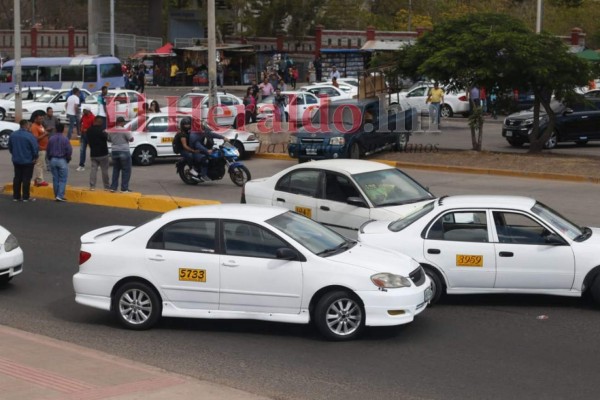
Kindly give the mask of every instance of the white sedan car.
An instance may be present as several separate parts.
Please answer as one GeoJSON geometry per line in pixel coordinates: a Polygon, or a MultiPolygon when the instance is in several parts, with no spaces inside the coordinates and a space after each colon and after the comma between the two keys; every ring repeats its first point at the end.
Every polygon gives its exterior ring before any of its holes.
{"type": "MultiPolygon", "coordinates": [[[[13,92],[6,94],[0,101],[0,120],[5,120],[7,111],[11,108],[15,109],[15,100],[16,94],[13,92]]],[[[21,99],[24,101],[30,100],[34,100],[50,88],[38,87],[23,87],[21,93],[21,99]]]]}
{"type": "MultiPolygon", "coordinates": [[[[245,117],[245,107],[242,99],[230,93],[217,92],[217,107],[214,112],[214,124],[221,126],[232,126],[235,128],[243,124],[245,117]]],[[[176,112],[190,114],[195,118],[199,118],[202,120],[212,120],[209,117],[209,97],[207,92],[190,92],[182,96],[176,103],[176,112]]]]}
{"type": "Polygon", "coordinates": [[[600,229],[578,226],[543,204],[530,198],[506,196],[455,196],[440,198],[414,210],[412,214],[394,222],[386,221],[371,222],[362,226],[358,237],[361,242],[400,251],[414,258],[423,265],[431,279],[435,302],[442,294],[509,293],[545,294],[567,296],[581,296],[588,291],[596,302],[600,302],[600,260],[598,256],[600,245],[600,229]]]}
{"type": "Polygon", "coordinates": [[[331,101],[351,99],[355,96],[351,91],[345,91],[332,85],[326,84],[316,84],[312,85],[304,86],[299,89],[302,91],[307,91],[315,95],[320,98],[326,97],[331,101]]]}
{"type": "Polygon", "coordinates": [[[20,124],[12,122],[0,121],[0,149],[8,149],[8,143],[10,136],[14,131],[20,129],[20,124]]]}
{"type": "MultiPolygon", "coordinates": [[[[55,115],[64,114],[67,99],[72,89],[61,89],[59,90],[49,90],[43,93],[33,100],[25,100],[22,104],[22,119],[30,119],[32,114],[36,111],[42,111],[45,113],[48,107],[52,107],[54,111],[55,115]]],[[[7,118],[11,120],[15,120],[15,111],[14,105],[8,109],[7,118]]],[[[90,94],[90,92],[84,89],[79,89],[82,96],[87,99],[90,94]]]]}
{"type": "MultiPolygon", "coordinates": [[[[172,142],[178,130],[180,120],[184,117],[189,117],[189,115],[183,114],[176,116],[165,113],[147,113],[145,119],[136,118],[127,123],[124,128],[130,130],[134,139],[130,144],[130,148],[132,155],[132,162],[138,165],[145,166],[153,164],[157,157],[169,157],[178,156],[173,151],[172,142]]],[[[228,138],[237,149],[240,154],[240,158],[248,158],[257,151],[260,145],[257,137],[252,133],[229,128],[225,130],[221,129],[218,133],[228,138]]],[[[221,144],[222,140],[217,139],[214,144],[218,145],[221,144]]]]}
{"type": "MultiPolygon", "coordinates": [[[[389,96],[390,105],[394,105],[399,104],[402,109],[414,108],[423,113],[429,113],[429,105],[426,101],[430,90],[433,88],[433,84],[427,82],[425,83],[421,82],[414,85],[407,90],[389,96]]],[[[444,101],[440,108],[440,114],[442,118],[452,117],[455,114],[461,114],[465,117],[470,111],[467,93],[463,91],[459,92],[449,91],[445,90],[444,101]]]]}
{"type": "Polygon", "coordinates": [[[21,249],[15,236],[11,234],[8,230],[0,226],[0,285],[6,284],[15,276],[22,272],[24,258],[22,249],[21,249]]]}
{"type": "MultiPolygon", "coordinates": [[[[296,122],[309,121],[318,110],[320,106],[320,100],[317,96],[310,92],[304,91],[282,91],[281,93],[287,97],[288,103],[284,109],[287,120],[296,122]]],[[[274,96],[267,96],[262,99],[260,103],[257,104],[257,119],[260,120],[274,117],[273,116],[274,106],[274,96]]]]}
{"type": "Polygon", "coordinates": [[[340,159],[315,161],[296,165],[267,178],[252,180],[245,184],[242,196],[242,203],[271,205],[283,207],[298,212],[323,224],[351,238],[356,238],[359,227],[369,220],[393,219],[404,216],[425,201],[431,200],[434,196],[425,188],[395,167],[373,161],[340,159]]]}
{"type": "Polygon", "coordinates": [[[232,319],[250,319],[305,324],[312,321],[324,336],[332,340],[351,340],[366,326],[391,326],[409,323],[426,308],[431,291],[429,280],[418,263],[399,253],[378,249],[349,240],[307,218],[280,208],[230,205],[190,207],[171,211],[141,226],[107,226],[81,236],[80,269],[73,279],[77,303],[113,312],[124,327],[136,330],[152,328],[161,316],[170,317],[232,319]]]}

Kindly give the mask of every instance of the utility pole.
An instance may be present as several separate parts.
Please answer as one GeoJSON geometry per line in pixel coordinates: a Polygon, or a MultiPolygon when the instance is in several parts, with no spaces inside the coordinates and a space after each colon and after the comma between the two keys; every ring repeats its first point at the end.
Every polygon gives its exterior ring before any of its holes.
{"type": "Polygon", "coordinates": [[[14,51],[15,65],[14,65],[12,77],[14,85],[15,97],[15,120],[18,124],[22,117],[21,81],[22,77],[21,58],[21,25],[20,0],[14,0],[14,51]]]}
{"type": "Polygon", "coordinates": [[[115,7],[114,0],[110,0],[110,54],[111,56],[115,56],[115,7]]]}
{"type": "Polygon", "coordinates": [[[215,24],[216,26],[215,9],[215,0],[208,0],[207,5],[208,51],[207,57],[208,67],[209,97],[209,109],[217,105],[216,68],[216,31],[215,24]]]}
{"type": "Polygon", "coordinates": [[[409,0],[408,18],[408,22],[407,31],[411,32],[412,8],[412,0],[409,0]]]}
{"type": "Polygon", "coordinates": [[[543,12],[543,0],[537,0],[537,9],[536,28],[536,33],[541,33],[542,26],[543,12]]]}

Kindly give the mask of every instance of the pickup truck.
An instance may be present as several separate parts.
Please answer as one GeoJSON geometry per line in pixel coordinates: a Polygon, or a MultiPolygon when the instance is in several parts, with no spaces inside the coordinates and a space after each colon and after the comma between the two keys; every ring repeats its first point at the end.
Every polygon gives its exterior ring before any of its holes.
{"type": "Polygon", "coordinates": [[[378,98],[358,100],[343,100],[322,104],[320,109],[309,122],[290,135],[288,150],[290,157],[297,158],[299,163],[311,160],[338,158],[350,158],[357,159],[380,151],[389,150],[403,151],[408,143],[412,126],[412,122],[417,120],[416,111],[412,109],[401,111],[386,111],[383,103],[378,98]]]}

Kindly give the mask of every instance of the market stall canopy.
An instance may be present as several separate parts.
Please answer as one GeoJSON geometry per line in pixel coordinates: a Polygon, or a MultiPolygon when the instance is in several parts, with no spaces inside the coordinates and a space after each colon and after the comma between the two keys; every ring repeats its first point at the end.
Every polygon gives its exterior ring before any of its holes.
{"type": "Polygon", "coordinates": [[[596,50],[588,49],[585,50],[574,54],[578,55],[577,56],[590,61],[596,61],[596,62],[600,61],[600,52],[596,50]]]}
{"type": "Polygon", "coordinates": [[[369,40],[362,46],[361,50],[370,52],[377,51],[396,51],[407,45],[411,44],[413,41],[393,41],[373,40],[369,40]]]}
{"type": "Polygon", "coordinates": [[[156,54],[171,55],[173,47],[173,44],[172,44],[168,42],[164,45],[158,48],[154,51],[156,54]]]}

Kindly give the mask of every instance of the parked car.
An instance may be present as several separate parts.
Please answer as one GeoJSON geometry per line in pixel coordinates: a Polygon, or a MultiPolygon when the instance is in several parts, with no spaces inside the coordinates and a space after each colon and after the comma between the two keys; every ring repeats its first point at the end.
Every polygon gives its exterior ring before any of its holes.
{"type": "MultiPolygon", "coordinates": [[[[600,140],[600,99],[592,96],[585,96],[584,100],[568,106],[557,101],[551,101],[551,107],[555,114],[555,123],[554,130],[545,144],[545,148],[552,149],[560,142],[574,142],[579,145],[585,145],[591,140],[600,140]]],[[[533,127],[534,117],[532,109],[509,115],[503,122],[502,135],[512,147],[520,147],[525,143],[529,142],[533,127]]],[[[539,126],[543,133],[549,126],[550,118],[541,108],[540,113],[539,126]]]]}
{"type": "Polygon", "coordinates": [[[0,121],[0,149],[8,149],[8,142],[11,134],[16,130],[20,128],[20,125],[17,123],[4,121],[0,121]]]}
{"type": "Polygon", "coordinates": [[[373,219],[393,219],[407,214],[424,202],[429,201],[434,197],[429,191],[399,169],[377,162],[362,160],[324,160],[306,163],[288,168],[268,178],[257,179],[247,182],[244,188],[241,201],[243,203],[279,206],[298,212],[323,224],[349,237],[356,237],[359,227],[364,223],[373,219]]]}
{"type": "MultiPolygon", "coordinates": [[[[388,96],[390,105],[398,105],[403,109],[414,108],[420,112],[429,114],[429,106],[426,102],[430,89],[433,88],[433,83],[427,82],[419,82],[408,89],[388,96]]],[[[464,91],[457,92],[444,89],[444,102],[440,107],[440,115],[444,118],[452,117],[456,114],[460,114],[464,116],[468,115],[470,111],[467,93],[464,91]]]]}
{"type": "Polygon", "coordinates": [[[316,84],[314,85],[310,85],[304,86],[299,89],[302,91],[307,91],[319,97],[325,97],[329,98],[332,102],[337,100],[352,99],[355,95],[349,91],[345,91],[341,89],[328,84],[316,84]]]}
{"type": "MultiPolygon", "coordinates": [[[[235,128],[243,125],[245,118],[245,109],[242,99],[232,94],[223,92],[217,92],[217,98],[219,107],[216,111],[214,121],[217,125],[224,126],[232,126],[235,128]]],[[[194,117],[199,118],[203,120],[207,120],[209,115],[209,97],[207,92],[191,92],[183,95],[178,101],[176,105],[178,113],[183,113],[190,114],[194,117]]]]}
{"type": "Polygon", "coordinates": [[[23,272],[23,263],[24,259],[23,252],[19,245],[17,238],[6,229],[0,225],[0,285],[6,284],[15,276],[23,272]]]}
{"type": "MultiPolygon", "coordinates": [[[[320,100],[317,96],[310,92],[304,91],[283,91],[282,94],[288,97],[288,103],[285,108],[286,118],[288,121],[297,122],[307,121],[311,119],[320,107],[320,100]],[[290,116],[290,111],[292,112],[290,116]]],[[[267,96],[262,99],[260,103],[257,104],[257,119],[260,120],[274,117],[273,116],[274,104],[274,96],[267,96]]]]}
{"type": "MultiPolygon", "coordinates": [[[[170,157],[177,156],[173,151],[172,143],[179,126],[180,119],[190,115],[184,114],[180,114],[176,116],[165,113],[148,113],[145,119],[136,118],[127,123],[124,128],[130,130],[134,139],[130,144],[133,162],[138,165],[145,166],[152,165],[155,161],[157,157],[170,157]]],[[[241,158],[248,158],[258,150],[260,144],[256,136],[251,133],[230,128],[224,131],[222,129],[219,133],[231,140],[232,144],[238,149],[241,158]]],[[[215,140],[216,145],[221,144],[222,140],[215,140]]]]}
{"type": "Polygon", "coordinates": [[[510,196],[451,196],[432,201],[413,210],[411,214],[395,221],[373,221],[362,226],[359,233],[360,242],[400,251],[414,258],[423,265],[432,282],[434,303],[444,294],[507,293],[544,294],[564,296],[580,296],[589,292],[596,302],[600,302],[600,260],[597,250],[600,246],[600,229],[578,226],[547,206],[530,198],[510,196]]]}
{"type": "MultiPolygon", "coordinates": [[[[48,107],[52,107],[56,116],[66,112],[65,111],[66,101],[72,89],[63,89],[59,90],[49,90],[43,93],[33,100],[25,100],[22,104],[22,119],[30,119],[32,114],[36,111],[41,111],[46,112],[48,107]]],[[[14,105],[8,109],[7,118],[11,120],[15,120],[15,111],[14,105]]],[[[80,89],[81,95],[86,99],[91,93],[85,89],[80,89]]]]}
{"type": "MultiPolygon", "coordinates": [[[[0,120],[5,120],[7,111],[11,108],[15,109],[15,100],[16,94],[13,92],[8,92],[0,101],[0,120]]],[[[24,101],[37,99],[40,95],[49,90],[49,88],[39,87],[23,87],[21,91],[21,99],[24,101]]]]}
{"type": "Polygon", "coordinates": [[[187,207],[166,213],[136,228],[132,226],[107,226],[82,235],[78,273],[73,276],[76,303],[112,312],[124,327],[135,330],[148,329],[155,325],[161,316],[186,318],[249,319],[304,324],[313,322],[322,335],[331,340],[347,340],[355,338],[367,326],[389,326],[409,323],[426,308],[430,295],[430,283],[420,265],[406,256],[351,241],[309,219],[281,208],[230,204],[214,206],[187,207]]]}

